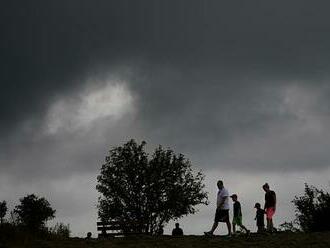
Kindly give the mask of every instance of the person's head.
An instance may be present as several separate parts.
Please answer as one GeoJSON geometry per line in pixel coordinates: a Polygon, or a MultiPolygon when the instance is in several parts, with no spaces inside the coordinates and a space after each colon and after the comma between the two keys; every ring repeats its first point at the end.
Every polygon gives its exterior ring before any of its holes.
{"type": "Polygon", "coordinates": [[[237,194],[234,194],[230,196],[234,202],[236,202],[238,197],[237,198],[237,194]]]}
{"type": "Polygon", "coordinates": [[[255,207],[256,209],[260,209],[261,207],[260,203],[255,203],[255,207]]]}
{"type": "Polygon", "coordinates": [[[175,227],[178,228],[179,228],[179,223],[175,223],[175,227]]]}
{"type": "Polygon", "coordinates": [[[218,189],[220,189],[220,191],[223,187],[223,181],[221,180],[220,179],[217,183],[218,189]]]}
{"type": "Polygon", "coordinates": [[[87,233],[87,238],[90,239],[92,235],[92,233],[90,232],[87,233]]]}
{"type": "Polygon", "coordinates": [[[265,192],[268,192],[270,189],[268,183],[265,183],[262,187],[265,192]]]}

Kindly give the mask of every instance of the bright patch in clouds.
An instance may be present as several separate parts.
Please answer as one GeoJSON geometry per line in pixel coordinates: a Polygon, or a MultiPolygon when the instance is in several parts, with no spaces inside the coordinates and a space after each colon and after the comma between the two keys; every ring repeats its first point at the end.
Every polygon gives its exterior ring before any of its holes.
{"type": "Polygon", "coordinates": [[[326,100],[319,89],[312,89],[297,85],[291,85],[284,88],[280,93],[280,100],[277,104],[279,114],[261,130],[258,132],[248,132],[234,136],[231,141],[227,146],[223,147],[214,155],[218,164],[222,164],[232,168],[250,171],[251,167],[276,171],[289,171],[294,170],[298,167],[301,170],[315,170],[329,167],[330,161],[328,149],[330,145],[330,138],[328,130],[330,123],[330,119],[326,112],[318,107],[325,104],[326,100]]]}
{"type": "Polygon", "coordinates": [[[92,125],[97,120],[109,118],[113,121],[118,121],[123,115],[133,111],[133,103],[134,99],[124,82],[108,82],[97,88],[86,88],[80,93],[69,98],[60,99],[51,106],[48,113],[46,123],[46,133],[51,134],[55,134],[61,130],[64,131],[75,131],[79,129],[86,129],[92,125]]]}

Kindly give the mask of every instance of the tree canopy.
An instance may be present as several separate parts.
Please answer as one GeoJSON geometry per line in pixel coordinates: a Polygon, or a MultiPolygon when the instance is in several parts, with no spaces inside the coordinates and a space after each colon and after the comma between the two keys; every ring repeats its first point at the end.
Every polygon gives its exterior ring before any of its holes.
{"type": "Polygon", "coordinates": [[[20,223],[32,230],[41,228],[45,226],[46,221],[53,219],[55,216],[55,210],[52,209],[49,202],[44,198],[40,198],[33,194],[30,194],[20,199],[20,204],[15,207],[14,211],[18,216],[20,223]]]}
{"type": "Polygon", "coordinates": [[[98,210],[99,218],[103,221],[117,221],[123,224],[123,230],[136,232],[153,233],[157,232],[160,228],[171,220],[179,218],[185,215],[195,213],[197,204],[207,204],[207,194],[204,190],[205,185],[203,183],[204,176],[200,171],[196,173],[193,172],[190,161],[181,154],[177,155],[170,149],[164,149],[160,146],[155,150],[151,157],[145,152],[146,141],[138,145],[135,140],[131,140],[125,144],[111,149],[101,168],[101,172],[97,179],[98,180],[97,189],[101,194],[99,199],[98,210]]]}

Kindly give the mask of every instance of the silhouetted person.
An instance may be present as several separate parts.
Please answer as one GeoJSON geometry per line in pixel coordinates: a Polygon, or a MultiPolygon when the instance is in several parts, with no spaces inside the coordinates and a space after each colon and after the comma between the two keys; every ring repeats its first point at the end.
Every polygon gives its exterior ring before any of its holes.
{"type": "Polygon", "coordinates": [[[179,227],[179,223],[177,223],[176,222],[175,227],[172,231],[172,236],[183,236],[183,230],[179,227]]]}
{"type": "Polygon", "coordinates": [[[210,231],[208,232],[204,232],[204,234],[208,236],[212,236],[214,232],[217,227],[219,222],[225,222],[227,225],[228,232],[228,236],[232,235],[231,234],[231,224],[229,218],[229,208],[230,210],[229,201],[229,195],[228,190],[224,187],[223,183],[220,179],[217,183],[218,190],[217,197],[217,207],[213,225],[210,231]]]}
{"type": "Polygon", "coordinates": [[[86,240],[91,240],[92,238],[92,233],[90,232],[88,232],[86,238],[86,240]]]}
{"type": "Polygon", "coordinates": [[[265,212],[261,207],[260,203],[256,203],[255,205],[256,211],[256,217],[255,217],[257,228],[257,232],[260,233],[264,232],[265,230],[264,218],[265,212]]]}
{"type": "Polygon", "coordinates": [[[265,202],[264,209],[266,214],[267,224],[267,231],[272,232],[274,231],[273,222],[273,215],[275,214],[276,208],[276,195],[274,191],[270,190],[268,183],[266,183],[263,185],[263,189],[266,193],[265,194],[265,202]]]}
{"type": "Polygon", "coordinates": [[[245,231],[248,235],[250,232],[242,223],[242,216],[241,205],[239,201],[236,199],[238,198],[236,194],[232,194],[231,197],[234,203],[233,206],[233,219],[232,223],[233,229],[233,233],[237,232],[236,231],[236,225],[245,230],[245,231]]]}

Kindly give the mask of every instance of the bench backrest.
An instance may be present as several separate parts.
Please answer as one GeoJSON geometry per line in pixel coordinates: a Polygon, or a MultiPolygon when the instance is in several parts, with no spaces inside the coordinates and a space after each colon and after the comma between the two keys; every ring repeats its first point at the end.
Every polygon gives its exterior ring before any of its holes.
{"type": "Polygon", "coordinates": [[[97,224],[97,231],[98,231],[102,232],[97,235],[100,237],[111,237],[117,236],[137,234],[141,234],[141,231],[136,231],[139,230],[140,225],[136,222],[132,223],[126,223],[128,222],[123,223],[118,221],[110,221],[106,222],[98,221],[97,224]],[[134,230],[129,230],[129,229],[133,229],[134,230]],[[111,232],[106,232],[109,231],[111,232]]]}

